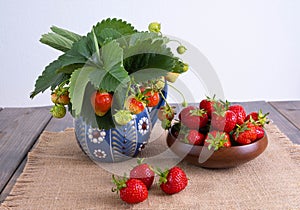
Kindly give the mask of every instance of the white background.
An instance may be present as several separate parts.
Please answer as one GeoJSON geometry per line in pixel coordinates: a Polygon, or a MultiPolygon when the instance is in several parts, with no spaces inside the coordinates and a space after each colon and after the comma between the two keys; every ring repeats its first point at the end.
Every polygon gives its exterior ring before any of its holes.
{"type": "MultiPolygon", "coordinates": [[[[148,23],[155,21],[161,22],[163,33],[175,36],[187,41],[198,48],[207,58],[216,71],[223,88],[225,96],[230,101],[265,100],[300,100],[300,1],[296,0],[193,0],[153,0],[149,1],[137,0],[56,0],[40,1],[28,0],[24,1],[14,0],[0,0],[0,107],[35,106],[50,105],[49,91],[31,100],[28,96],[33,89],[35,80],[47,64],[58,57],[60,53],[38,42],[42,34],[49,32],[50,26],[55,25],[83,35],[90,31],[92,26],[103,19],[109,17],[121,18],[130,22],[139,30],[147,30],[148,23]]],[[[198,80],[193,80],[193,72],[189,72],[180,79],[194,95],[187,100],[199,101],[206,93],[202,91],[198,80]]]]}

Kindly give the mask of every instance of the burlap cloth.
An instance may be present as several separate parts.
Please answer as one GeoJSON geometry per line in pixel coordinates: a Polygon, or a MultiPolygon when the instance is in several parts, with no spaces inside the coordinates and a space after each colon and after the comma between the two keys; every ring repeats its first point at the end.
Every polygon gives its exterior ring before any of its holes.
{"type": "MultiPolygon", "coordinates": [[[[29,154],[27,165],[10,194],[0,207],[0,209],[195,209],[296,209],[300,209],[300,146],[294,144],[274,125],[270,125],[266,128],[269,139],[269,144],[265,152],[254,160],[235,168],[222,170],[211,170],[201,168],[184,163],[179,164],[186,172],[190,180],[186,189],[180,193],[170,196],[164,194],[157,185],[152,186],[147,201],[134,205],[125,204],[116,194],[111,192],[113,185],[111,181],[111,174],[95,164],[86,157],[76,143],[73,129],[68,129],[61,133],[45,132],[41,135],[38,146],[29,154]]],[[[148,154],[167,147],[163,138],[160,142],[151,143],[143,150],[148,154]]]]}

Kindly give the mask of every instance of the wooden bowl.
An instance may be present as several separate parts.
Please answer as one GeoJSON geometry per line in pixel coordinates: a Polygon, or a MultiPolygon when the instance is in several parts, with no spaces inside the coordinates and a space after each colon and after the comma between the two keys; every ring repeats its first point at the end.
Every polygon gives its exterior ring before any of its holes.
{"type": "Polygon", "coordinates": [[[206,168],[229,168],[238,166],[252,160],[261,154],[266,148],[268,143],[268,139],[266,133],[265,133],[264,137],[252,143],[247,145],[237,146],[233,146],[229,148],[222,148],[216,151],[208,150],[207,146],[200,146],[187,144],[180,141],[169,131],[167,138],[167,144],[172,151],[177,155],[182,158],[186,161],[194,165],[206,168]]]}

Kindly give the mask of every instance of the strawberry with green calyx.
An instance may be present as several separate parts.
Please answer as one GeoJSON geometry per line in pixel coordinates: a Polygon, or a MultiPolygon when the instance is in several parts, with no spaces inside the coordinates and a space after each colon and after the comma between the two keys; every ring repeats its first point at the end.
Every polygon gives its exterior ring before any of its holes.
{"type": "Polygon", "coordinates": [[[250,116],[255,122],[256,120],[256,124],[262,127],[266,124],[269,124],[270,121],[269,120],[267,117],[269,114],[270,113],[263,114],[262,110],[261,109],[257,112],[252,112],[246,116],[245,121],[250,120],[250,116]]]}
{"type": "Polygon", "coordinates": [[[130,95],[132,96],[129,96],[126,100],[124,105],[127,110],[129,111],[133,114],[138,114],[142,112],[145,108],[146,105],[145,104],[142,98],[138,96],[130,95]]]}
{"type": "Polygon", "coordinates": [[[144,96],[144,100],[146,104],[147,107],[152,107],[156,106],[159,102],[160,100],[160,96],[159,92],[152,89],[147,89],[141,88],[141,92],[144,96]]]}
{"type": "Polygon", "coordinates": [[[63,118],[66,114],[66,109],[64,105],[59,104],[55,104],[51,109],[50,111],[53,117],[58,118],[63,118]]]}
{"type": "Polygon", "coordinates": [[[183,125],[184,125],[191,129],[195,129],[198,130],[198,129],[206,126],[208,121],[208,116],[205,110],[192,106],[185,107],[187,108],[182,109],[179,115],[179,118],[183,125]]]}
{"type": "Polygon", "coordinates": [[[176,166],[168,170],[163,171],[159,169],[158,168],[155,172],[160,176],[159,181],[160,188],[167,194],[169,194],[169,195],[177,193],[185,189],[188,183],[188,179],[184,171],[179,167],[176,166]]]}
{"type": "Polygon", "coordinates": [[[237,127],[233,133],[233,139],[238,143],[242,145],[250,144],[252,142],[256,140],[257,140],[257,136],[256,129],[254,124],[248,121],[247,121],[241,125],[237,125],[237,127]]]}
{"type": "Polygon", "coordinates": [[[250,115],[250,117],[248,121],[246,122],[250,122],[255,126],[255,130],[257,135],[256,140],[263,138],[265,134],[263,127],[263,126],[259,120],[255,121],[252,117],[252,115],[250,115]]]}
{"type": "Polygon", "coordinates": [[[220,131],[212,131],[208,133],[206,138],[205,141],[204,145],[209,147],[208,148],[210,151],[213,147],[214,151],[216,151],[221,148],[224,147],[231,147],[230,136],[228,133],[220,131]]]}
{"type": "Polygon", "coordinates": [[[244,123],[246,116],[246,112],[244,108],[242,108],[244,107],[238,104],[234,105],[229,106],[229,110],[234,112],[236,114],[237,118],[237,124],[241,125],[242,124],[244,123]]]}
{"type": "Polygon", "coordinates": [[[125,176],[123,179],[117,180],[113,174],[112,178],[113,183],[115,184],[117,188],[112,188],[112,192],[119,192],[120,194],[120,198],[124,201],[129,204],[133,204],[142,202],[148,198],[148,192],[147,188],[144,183],[140,180],[136,179],[127,179],[125,176]]]}
{"type": "Polygon", "coordinates": [[[211,117],[213,110],[213,106],[215,102],[216,104],[217,100],[215,99],[215,95],[211,98],[207,96],[206,95],[206,99],[201,100],[200,105],[199,103],[199,108],[202,109],[206,110],[207,113],[209,118],[211,118],[211,117]]]}
{"type": "Polygon", "coordinates": [[[53,93],[52,91],[51,97],[51,101],[55,104],[68,105],[70,102],[68,87],[61,87],[57,88],[53,93]]]}
{"type": "Polygon", "coordinates": [[[113,115],[115,122],[119,125],[125,125],[133,119],[133,116],[130,111],[126,110],[119,110],[113,115]]]}
{"type": "Polygon", "coordinates": [[[201,145],[203,142],[205,138],[205,136],[197,130],[189,130],[185,137],[184,141],[189,144],[194,145],[201,145]]]}
{"type": "Polygon", "coordinates": [[[113,98],[112,94],[107,92],[103,90],[97,90],[99,91],[95,91],[91,96],[90,101],[96,115],[100,116],[100,117],[105,115],[110,109],[112,105],[112,98],[113,98]]]}
{"type": "Polygon", "coordinates": [[[143,160],[145,159],[137,159],[137,163],[139,164],[132,169],[131,168],[130,174],[130,178],[134,179],[138,179],[141,180],[146,186],[149,190],[153,183],[155,174],[153,170],[151,168],[147,163],[143,163],[143,160]]]}
{"type": "Polygon", "coordinates": [[[156,33],[160,33],[161,28],[161,24],[157,22],[153,22],[149,24],[148,29],[150,32],[156,33]]]}
{"type": "Polygon", "coordinates": [[[224,103],[214,103],[213,106],[214,111],[212,114],[211,125],[213,129],[226,132],[229,133],[235,128],[237,121],[237,117],[235,113],[233,111],[229,110],[228,109],[228,102],[224,103]]]}

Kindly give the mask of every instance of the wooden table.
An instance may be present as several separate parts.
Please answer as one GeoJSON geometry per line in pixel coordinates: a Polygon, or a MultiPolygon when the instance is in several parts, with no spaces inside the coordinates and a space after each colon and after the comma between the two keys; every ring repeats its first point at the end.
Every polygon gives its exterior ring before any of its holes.
{"type": "MultiPolygon", "coordinates": [[[[44,131],[51,131],[55,132],[62,131],[68,127],[73,127],[73,118],[69,115],[62,119],[53,119],[49,113],[50,107],[36,107],[34,108],[0,108],[0,202],[2,202],[9,193],[20,174],[21,174],[27,159],[27,154],[34,146],[41,133],[44,131]]],[[[269,118],[278,126],[280,130],[284,133],[295,143],[300,144],[300,101],[288,101],[274,102],[257,101],[253,102],[246,102],[240,103],[245,107],[247,112],[256,111],[262,109],[264,113],[270,112],[269,118]]]]}

